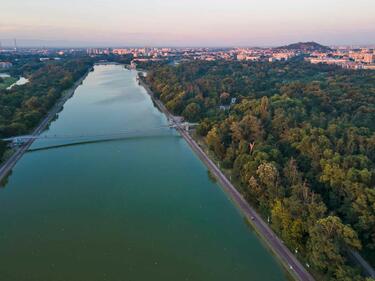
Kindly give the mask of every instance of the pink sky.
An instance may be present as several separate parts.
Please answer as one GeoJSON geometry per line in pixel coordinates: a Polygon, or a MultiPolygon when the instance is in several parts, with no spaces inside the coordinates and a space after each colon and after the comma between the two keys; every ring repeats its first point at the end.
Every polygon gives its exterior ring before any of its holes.
{"type": "Polygon", "coordinates": [[[261,0],[153,0],[44,0],[13,0],[2,3],[0,14],[0,39],[4,44],[16,37],[20,42],[42,44],[101,45],[168,45],[191,46],[208,46],[281,45],[289,42],[314,40],[326,44],[375,44],[375,0],[369,0],[261,0]]]}

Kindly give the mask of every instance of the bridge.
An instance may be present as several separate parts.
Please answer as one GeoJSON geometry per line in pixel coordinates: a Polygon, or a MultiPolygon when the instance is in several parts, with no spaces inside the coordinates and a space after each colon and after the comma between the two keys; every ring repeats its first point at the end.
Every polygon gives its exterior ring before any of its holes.
{"type": "Polygon", "coordinates": [[[6,138],[2,139],[3,141],[10,142],[12,146],[20,146],[30,141],[39,140],[61,140],[65,143],[58,145],[51,145],[44,148],[56,147],[81,144],[86,143],[91,143],[107,141],[123,139],[131,137],[143,137],[151,136],[155,131],[159,131],[165,129],[175,128],[184,130],[188,131],[192,127],[196,126],[197,124],[185,122],[178,123],[173,120],[167,125],[160,126],[151,128],[134,130],[127,130],[97,134],[87,133],[89,134],[54,134],[32,135],[23,135],[6,138]]]}

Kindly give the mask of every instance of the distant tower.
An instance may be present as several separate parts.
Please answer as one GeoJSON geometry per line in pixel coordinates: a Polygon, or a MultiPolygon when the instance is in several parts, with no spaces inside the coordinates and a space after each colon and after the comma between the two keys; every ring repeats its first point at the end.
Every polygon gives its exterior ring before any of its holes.
{"type": "Polygon", "coordinates": [[[14,39],[14,49],[17,53],[17,39],[14,39]]]}

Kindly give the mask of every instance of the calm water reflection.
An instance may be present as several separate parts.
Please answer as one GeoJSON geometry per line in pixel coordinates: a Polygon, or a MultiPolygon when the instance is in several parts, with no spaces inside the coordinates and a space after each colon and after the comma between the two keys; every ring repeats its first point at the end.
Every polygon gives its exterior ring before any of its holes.
{"type": "Polygon", "coordinates": [[[272,255],[266,250],[219,187],[208,178],[207,170],[182,139],[171,129],[153,129],[167,124],[165,117],[155,108],[145,91],[137,85],[134,72],[129,71],[120,66],[96,66],[95,71],[90,74],[45,134],[52,135],[104,134],[127,130],[154,130],[147,136],[135,136],[116,141],[96,142],[70,146],[60,146],[69,140],[41,140],[34,143],[33,149],[51,145],[58,147],[28,153],[18,162],[6,187],[0,190],[0,280],[34,281],[51,280],[91,280],[203,280],[207,281],[230,280],[285,280],[283,271],[272,255]]]}

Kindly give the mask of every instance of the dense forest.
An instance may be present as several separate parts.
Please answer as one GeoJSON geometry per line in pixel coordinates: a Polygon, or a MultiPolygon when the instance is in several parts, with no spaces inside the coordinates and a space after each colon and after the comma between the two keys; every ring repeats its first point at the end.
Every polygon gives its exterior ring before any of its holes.
{"type": "Polygon", "coordinates": [[[359,251],[369,259],[374,255],[375,245],[375,71],[352,71],[326,65],[314,65],[297,61],[269,63],[261,62],[189,62],[174,66],[167,65],[151,67],[146,79],[154,92],[173,114],[184,116],[189,121],[200,122],[195,134],[197,138],[203,141],[235,182],[246,199],[254,205],[265,218],[269,218],[272,227],[294,253],[308,265],[318,280],[363,280],[359,270],[350,259],[348,253],[351,249],[359,251]]]}
{"type": "MultiPolygon", "coordinates": [[[[91,68],[93,63],[91,59],[85,58],[69,58],[58,61],[41,62],[35,59],[30,59],[18,63],[10,72],[12,74],[25,75],[31,82],[21,86],[16,86],[9,90],[4,89],[0,90],[0,138],[19,135],[29,133],[42,119],[61,96],[63,92],[73,86],[73,84],[91,68]]],[[[0,161],[6,149],[5,143],[0,141],[0,161]]]]}

